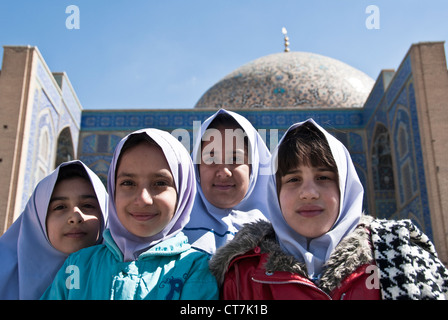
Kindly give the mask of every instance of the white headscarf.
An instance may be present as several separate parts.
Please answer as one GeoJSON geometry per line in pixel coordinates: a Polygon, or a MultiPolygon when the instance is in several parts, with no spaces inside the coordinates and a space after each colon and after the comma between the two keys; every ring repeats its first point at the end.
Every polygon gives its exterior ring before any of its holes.
{"type": "MultiPolygon", "coordinates": [[[[362,214],[363,196],[363,188],[351,159],[350,154],[343,144],[318,125],[314,120],[309,119],[306,121],[295,124],[290,127],[280,141],[276,149],[272,154],[274,164],[277,157],[279,148],[284,138],[289,131],[309,121],[315,125],[325,136],[329,145],[338,170],[340,195],[339,215],[332,228],[325,234],[317,238],[311,240],[307,249],[307,238],[297,233],[288,225],[279,208],[278,197],[276,196],[277,201],[272,201],[272,211],[276,213],[271,215],[271,220],[279,242],[282,249],[296,258],[306,264],[308,273],[311,278],[319,277],[324,264],[340,241],[356,227],[362,214]]],[[[270,195],[277,195],[275,174],[271,176],[269,187],[270,195]]]]}
{"type": "Polygon", "coordinates": [[[193,160],[195,164],[196,178],[198,185],[198,192],[192,213],[191,220],[184,230],[193,247],[213,255],[217,248],[222,246],[232,239],[245,223],[252,222],[262,219],[266,220],[269,215],[268,209],[267,186],[270,174],[270,153],[266,145],[261,137],[249,121],[241,115],[233,112],[221,109],[204,121],[196,138],[192,154],[193,160]],[[233,117],[243,129],[249,140],[250,147],[251,171],[248,191],[240,203],[229,209],[222,209],[214,206],[207,200],[200,185],[199,167],[201,152],[201,147],[202,137],[212,121],[218,114],[227,114],[233,117]]]}
{"type": "Polygon", "coordinates": [[[170,133],[156,129],[143,129],[134,132],[123,138],[119,143],[116,148],[109,168],[107,188],[110,195],[109,210],[109,229],[114,240],[121,251],[125,261],[131,261],[136,259],[139,254],[160,242],[173,236],[181,232],[184,226],[188,223],[196,192],[196,186],[192,161],[185,147],[174,137],[170,133]],[[158,234],[148,237],[141,237],[134,235],[123,226],[118,218],[114,199],[115,191],[115,176],[117,168],[117,162],[124,144],[131,135],[140,133],[144,133],[154,140],[161,149],[164,154],[170,168],[175,184],[178,197],[178,202],[175,214],[169,223],[158,234]]]}
{"type": "MultiPolygon", "coordinates": [[[[29,200],[23,212],[0,239],[0,299],[39,299],[51,282],[68,255],[59,251],[53,247],[49,240],[46,228],[46,220],[50,199],[57,180],[60,167],[76,165],[84,168],[88,175],[96,195],[103,215],[101,223],[100,235],[102,234],[107,217],[108,196],[105,188],[98,176],[79,160],[63,163],[50,174],[39,182],[29,200]]],[[[101,235],[96,243],[103,241],[101,235]]]]}

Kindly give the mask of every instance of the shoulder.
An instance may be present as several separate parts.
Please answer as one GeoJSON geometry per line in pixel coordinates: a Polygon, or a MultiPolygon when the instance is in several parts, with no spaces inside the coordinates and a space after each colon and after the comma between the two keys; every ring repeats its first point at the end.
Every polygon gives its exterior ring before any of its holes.
{"type": "Polygon", "coordinates": [[[151,247],[139,255],[139,260],[150,259],[157,256],[164,257],[173,257],[173,259],[177,259],[179,255],[183,255],[186,252],[191,249],[191,245],[188,243],[188,239],[181,231],[173,236],[163,240],[158,243],[152,247],[151,247]]]}
{"type": "Polygon", "coordinates": [[[210,256],[203,252],[197,250],[192,248],[180,254],[180,259],[176,263],[190,275],[190,277],[194,275],[195,278],[203,278],[203,280],[207,280],[204,278],[212,277],[211,272],[209,266],[210,256]]]}
{"type": "Polygon", "coordinates": [[[169,280],[163,280],[166,281],[170,281],[174,274],[183,275],[177,279],[181,279],[183,283],[182,296],[187,299],[217,299],[219,295],[217,283],[209,268],[209,255],[193,248],[191,248],[179,254],[178,259],[176,259],[172,265],[173,273],[169,273],[170,277],[163,277],[169,280]]]}
{"type": "Polygon", "coordinates": [[[372,264],[374,260],[370,238],[370,233],[369,226],[373,218],[369,216],[362,216],[359,223],[355,229],[341,240],[339,244],[335,248],[326,262],[324,268],[320,282],[321,287],[327,292],[332,292],[335,288],[340,287],[342,282],[357,271],[362,266],[372,264]]]}
{"type": "Polygon", "coordinates": [[[211,256],[209,254],[195,248],[192,247],[187,250],[181,253],[180,252],[179,260],[182,261],[191,261],[191,264],[203,264],[208,266],[208,262],[209,262],[211,256]]]}
{"type": "Polygon", "coordinates": [[[437,256],[435,248],[429,237],[424,233],[409,219],[396,220],[376,219],[372,219],[369,228],[372,233],[372,241],[375,246],[379,244],[384,244],[388,247],[398,248],[400,243],[401,245],[405,243],[412,246],[421,248],[421,249],[426,251],[432,255],[437,256]]]}
{"type": "Polygon", "coordinates": [[[65,262],[65,265],[75,265],[81,267],[86,267],[91,264],[104,263],[108,262],[112,258],[113,260],[113,255],[110,251],[105,244],[95,245],[90,247],[84,248],[76,252],[69,255],[65,262]]]}
{"type": "Polygon", "coordinates": [[[271,223],[263,220],[260,220],[255,222],[245,224],[241,230],[235,235],[234,239],[229,242],[224,246],[219,248],[210,260],[210,269],[217,279],[221,284],[225,274],[233,259],[244,255],[269,239],[275,239],[275,233],[271,223]]]}
{"type": "Polygon", "coordinates": [[[448,293],[448,270],[438,258],[437,253],[433,244],[427,235],[422,232],[412,221],[407,219],[401,220],[391,220],[373,219],[370,225],[375,260],[378,267],[382,289],[383,299],[443,299],[448,293]]]}
{"type": "Polygon", "coordinates": [[[358,228],[363,227],[367,229],[371,235],[372,243],[374,247],[380,244],[388,244],[391,246],[399,247],[397,241],[404,242],[420,247],[424,250],[434,255],[437,255],[435,248],[428,236],[420,230],[418,226],[413,223],[410,219],[393,220],[383,219],[377,219],[366,215],[361,218],[358,228]]]}
{"type": "Polygon", "coordinates": [[[73,253],[68,257],[77,258],[85,256],[93,256],[102,252],[106,252],[109,251],[106,245],[104,244],[97,244],[99,245],[95,245],[81,249],[80,250],[75,252],[76,253],[73,253]]]}
{"type": "Polygon", "coordinates": [[[373,250],[377,262],[389,261],[395,257],[401,257],[396,261],[410,261],[417,257],[421,257],[425,259],[438,260],[438,256],[434,245],[428,236],[423,232],[409,219],[396,220],[376,219],[370,218],[370,222],[367,226],[370,231],[373,250]]]}
{"type": "Polygon", "coordinates": [[[177,268],[181,268],[186,271],[194,272],[194,270],[205,269],[209,272],[208,264],[210,257],[210,255],[202,251],[192,247],[188,242],[188,238],[181,233],[174,237],[161,243],[147,252],[144,259],[150,261],[152,261],[151,257],[160,256],[158,257],[163,257],[165,262],[170,261],[177,268]]]}

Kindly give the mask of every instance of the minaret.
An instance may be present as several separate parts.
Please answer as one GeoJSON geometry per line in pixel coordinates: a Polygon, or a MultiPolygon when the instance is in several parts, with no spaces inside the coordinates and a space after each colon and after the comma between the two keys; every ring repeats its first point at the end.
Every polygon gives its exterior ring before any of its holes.
{"type": "Polygon", "coordinates": [[[290,51],[289,46],[289,37],[287,35],[287,31],[285,27],[283,27],[282,30],[282,32],[284,36],[284,45],[285,47],[284,52],[288,52],[290,51]]]}

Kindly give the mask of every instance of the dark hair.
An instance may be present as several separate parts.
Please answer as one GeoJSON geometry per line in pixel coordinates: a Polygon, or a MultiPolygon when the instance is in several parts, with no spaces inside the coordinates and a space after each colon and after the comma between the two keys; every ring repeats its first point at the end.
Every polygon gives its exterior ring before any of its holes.
{"type": "Polygon", "coordinates": [[[214,128],[217,129],[224,127],[234,127],[242,129],[244,132],[244,130],[241,126],[230,114],[224,113],[220,113],[212,120],[208,127],[208,129],[214,128]]]}
{"type": "Polygon", "coordinates": [[[64,180],[65,180],[73,178],[82,178],[91,183],[90,178],[85,169],[81,164],[73,163],[74,164],[69,164],[61,167],[59,168],[58,177],[56,183],[56,184],[64,180]]]}
{"type": "Polygon", "coordinates": [[[338,173],[337,166],[333,157],[327,140],[324,134],[311,122],[307,122],[302,125],[291,130],[287,133],[278,150],[278,169],[276,173],[277,191],[278,195],[281,187],[281,178],[288,173],[291,169],[296,168],[301,165],[316,167],[326,167],[335,172],[338,173]]]}

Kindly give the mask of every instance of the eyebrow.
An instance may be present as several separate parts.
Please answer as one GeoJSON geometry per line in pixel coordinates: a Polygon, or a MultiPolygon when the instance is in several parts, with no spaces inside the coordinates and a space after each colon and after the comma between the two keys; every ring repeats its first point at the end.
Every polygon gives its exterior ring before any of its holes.
{"type": "MultiPolygon", "coordinates": [[[[138,174],[123,172],[119,174],[116,179],[118,179],[124,177],[134,178],[134,177],[138,176],[138,174]]],[[[169,178],[173,178],[171,173],[162,173],[158,172],[152,175],[152,176],[156,177],[169,178]]]]}
{"type": "Polygon", "coordinates": [[[133,177],[137,175],[135,174],[129,173],[123,172],[122,172],[116,176],[117,179],[123,177],[133,177]]]}
{"type": "MultiPolygon", "coordinates": [[[[319,172],[324,172],[326,171],[333,172],[335,171],[328,167],[318,167],[315,169],[319,172]]],[[[284,174],[286,175],[300,173],[303,171],[299,169],[295,169],[290,171],[289,171],[284,174]]]]}
{"type": "MultiPolygon", "coordinates": [[[[55,201],[64,201],[69,200],[69,197],[61,196],[55,196],[57,197],[52,197],[49,202],[50,203],[54,202],[55,201]]],[[[81,195],[80,198],[83,199],[93,199],[97,200],[97,199],[96,195],[87,194],[85,195],[81,195]]]]}

